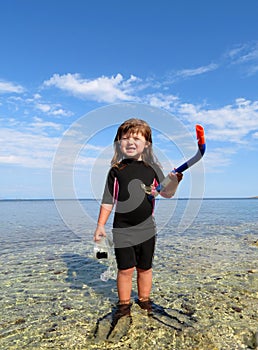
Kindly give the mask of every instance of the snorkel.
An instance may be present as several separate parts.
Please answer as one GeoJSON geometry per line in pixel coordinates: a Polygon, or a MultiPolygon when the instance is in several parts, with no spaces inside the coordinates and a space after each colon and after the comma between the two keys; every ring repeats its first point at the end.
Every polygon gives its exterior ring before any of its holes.
{"type": "Polygon", "coordinates": [[[201,125],[196,125],[196,134],[198,142],[198,150],[196,154],[186,162],[177,168],[172,171],[174,172],[181,173],[199,161],[203,156],[205,152],[206,148],[205,138],[204,129],[201,125]]]}
{"type": "MultiPolygon", "coordinates": [[[[181,173],[183,172],[192,166],[196,163],[202,158],[204,154],[206,149],[205,136],[204,129],[201,125],[197,124],[196,127],[196,135],[198,142],[198,149],[195,155],[177,168],[173,169],[172,172],[175,173],[181,173]]],[[[166,187],[171,181],[171,179],[168,174],[163,181],[157,186],[154,188],[152,188],[143,184],[142,185],[143,188],[145,192],[149,195],[149,199],[153,199],[155,197],[166,188],[166,187]]],[[[177,187],[178,184],[179,183],[175,184],[175,192],[177,187]]]]}

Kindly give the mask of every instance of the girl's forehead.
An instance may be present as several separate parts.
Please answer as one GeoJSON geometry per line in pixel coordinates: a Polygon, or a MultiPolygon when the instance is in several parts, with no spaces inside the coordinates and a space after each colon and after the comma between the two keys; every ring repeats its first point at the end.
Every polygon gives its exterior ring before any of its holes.
{"type": "Polygon", "coordinates": [[[130,130],[126,131],[125,131],[121,134],[128,136],[137,136],[141,135],[139,136],[144,136],[142,131],[133,129],[130,130]]]}

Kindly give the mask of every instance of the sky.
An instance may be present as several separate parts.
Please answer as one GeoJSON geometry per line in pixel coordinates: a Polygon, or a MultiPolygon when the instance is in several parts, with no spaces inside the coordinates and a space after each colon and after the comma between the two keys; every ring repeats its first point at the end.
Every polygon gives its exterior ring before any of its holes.
{"type": "Polygon", "coordinates": [[[72,185],[72,193],[80,198],[94,198],[100,196],[113,152],[112,143],[117,127],[128,117],[139,117],[148,121],[153,128],[153,144],[163,163],[165,173],[179,165],[196,151],[195,124],[201,124],[205,130],[207,148],[202,162],[185,173],[177,195],[181,198],[199,196],[207,198],[222,197],[249,197],[258,195],[257,175],[258,171],[258,2],[254,0],[243,1],[171,0],[93,0],[10,0],[0,2],[0,161],[1,166],[0,199],[40,199],[69,196],[65,189],[72,185]]]}

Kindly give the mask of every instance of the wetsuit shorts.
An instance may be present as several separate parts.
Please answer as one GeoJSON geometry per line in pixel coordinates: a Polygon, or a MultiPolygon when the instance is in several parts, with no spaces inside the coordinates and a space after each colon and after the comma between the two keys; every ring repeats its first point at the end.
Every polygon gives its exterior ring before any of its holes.
{"type": "Polygon", "coordinates": [[[135,267],[139,268],[143,270],[149,270],[152,266],[154,251],[155,250],[156,236],[154,235],[153,237],[137,245],[133,246],[126,247],[120,248],[115,248],[115,253],[117,264],[118,270],[123,270],[135,267]]]}

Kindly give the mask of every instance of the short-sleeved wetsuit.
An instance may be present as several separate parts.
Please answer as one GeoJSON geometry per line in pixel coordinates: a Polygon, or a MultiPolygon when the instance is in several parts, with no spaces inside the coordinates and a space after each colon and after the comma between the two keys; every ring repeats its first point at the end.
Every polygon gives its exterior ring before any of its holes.
{"type": "Polygon", "coordinates": [[[154,200],[150,200],[140,185],[143,183],[148,186],[153,185],[155,186],[164,179],[164,175],[159,166],[155,165],[148,165],[142,161],[130,159],[125,159],[116,166],[111,168],[108,174],[102,201],[102,203],[109,204],[115,204],[115,211],[113,225],[113,236],[117,261],[119,269],[124,269],[136,266],[143,269],[147,269],[151,267],[154,250],[155,241],[156,227],[153,215],[154,205],[154,200]]]}

